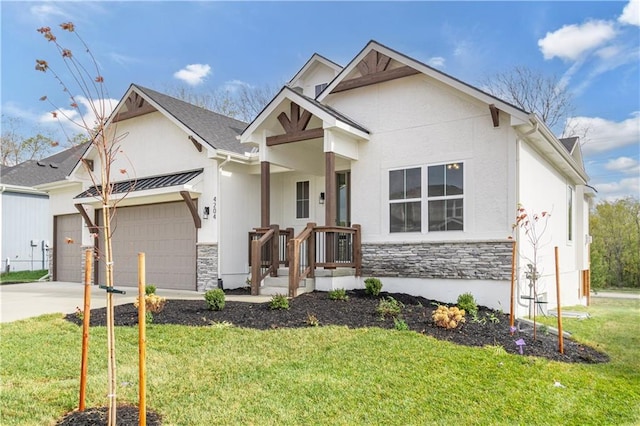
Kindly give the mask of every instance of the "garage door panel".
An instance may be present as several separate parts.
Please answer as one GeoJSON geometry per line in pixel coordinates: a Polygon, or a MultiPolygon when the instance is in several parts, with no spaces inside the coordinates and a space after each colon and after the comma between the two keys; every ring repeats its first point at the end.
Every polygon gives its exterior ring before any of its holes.
{"type": "Polygon", "coordinates": [[[83,278],[82,269],[82,249],[81,245],[82,237],[82,220],[80,214],[74,214],[70,215],[61,215],[55,217],[56,228],[55,255],[55,267],[56,279],[59,281],[82,282],[83,278]]]}
{"type": "MultiPolygon", "coordinates": [[[[171,203],[119,208],[117,213],[118,227],[113,237],[114,259],[114,277],[121,286],[137,286],[137,257],[139,252],[144,252],[146,260],[146,282],[161,288],[196,290],[196,246],[196,231],[190,214],[185,203],[171,203]]],[[[103,274],[101,270],[100,281],[103,282],[103,274]]]]}

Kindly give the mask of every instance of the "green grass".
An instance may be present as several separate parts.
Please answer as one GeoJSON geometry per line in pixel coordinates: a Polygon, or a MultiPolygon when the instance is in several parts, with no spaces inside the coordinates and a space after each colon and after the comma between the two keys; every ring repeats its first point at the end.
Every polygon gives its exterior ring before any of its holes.
{"type": "Polygon", "coordinates": [[[35,270],[33,271],[21,271],[4,273],[0,274],[0,283],[4,284],[13,283],[18,283],[38,281],[38,280],[46,275],[48,271],[46,270],[35,270]]]}
{"type": "MultiPolygon", "coordinates": [[[[564,327],[578,337],[610,352],[612,362],[598,365],[569,364],[507,354],[500,347],[468,348],[411,333],[372,328],[316,327],[262,331],[220,326],[192,327],[151,325],[147,330],[148,406],[162,414],[165,425],[253,424],[268,425],[328,424],[333,425],[376,424],[402,425],[425,424],[528,424],[533,425],[640,424],[640,364],[638,360],[638,302],[626,300],[594,299],[590,320],[564,320],[564,327]],[[552,386],[556,380],[566,387],[552,386]]],[[[3,325],[0,346],[1,374],[0,423],[4,425],[49,425],[65,413],[77,407],[81,329],[63,320],[58,314],[3,325]]],[[[137,328],[117,328],[118,401],[137,403],[137,328]]],[[[93,328],[91,334],[87,406],[106,404],[106,329],[93,328]]]]}

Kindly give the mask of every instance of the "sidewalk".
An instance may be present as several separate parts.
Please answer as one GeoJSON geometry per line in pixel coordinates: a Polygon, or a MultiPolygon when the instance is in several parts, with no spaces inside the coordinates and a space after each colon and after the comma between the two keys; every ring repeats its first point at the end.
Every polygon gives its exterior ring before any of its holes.
{"type": "MultiPolygon", "coordinates": [[[[0,323],[10,322],[45,314],[58,313],[66,314],[75,312],[77,307],[83,308],[84,285],[80,283],[62,282],[37,282],[32,283],[0,285],[0,323]]],[[[204,302],[204,294],[193,291],[157,289],[156,294],[171,299],[201,300],[204,302]]],[[[116,305],[133,303],[137,297],[138,289],[133,287],[117,287],[127,294],[113,294],[116,305]]],[[[95,285],[91,285],[91,309],[106,307],[106,300],[105,291],[95,285]]],[[[226,301],[241,301],[257,303],[265,302],[270,300],[270,296],[260,296],[226,295],[226,301]]]]}
{"type": "Polygon", "coordinates": [[[604,290],[606,291],[591,292],[591,298],[607,298],[628,299],[633,299],[640,300],[640,293],[618,292],[612,291],[608,291],[604,290]]]}

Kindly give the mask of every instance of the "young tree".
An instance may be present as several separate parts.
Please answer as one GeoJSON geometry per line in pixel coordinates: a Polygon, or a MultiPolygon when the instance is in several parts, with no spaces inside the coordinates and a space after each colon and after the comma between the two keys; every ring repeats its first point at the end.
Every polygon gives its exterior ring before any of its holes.
{"type": "MultiPolygon", "coordinates": [[[[62,74],[55,69],[46,60],[36,59],[36,70],[51,74],[68,97],[72,113],[65,113],[44,95],[41,100],[50,102],[53,108],[52,115],[58,119],[61,115],[66,119],[76,124],[87,136],[99,159],[95,174],[84,164],[86,170],[98,192],[97,197],[102,206],[102,237],[103,241],[101,254],[105,267],[105,284],[108,289],[106,293],[107,311],[108,388],[108,425],[113,426],[116,421],[116,366],[114,312],[113,293],[108,290],[113,288],[113,261],[112,242],[113,230],[111,225],[117,202],[112,199],[113,179],[111,168],[120,149],[120,141],[127,135],[118,135],[116,123],[108,123],[108,118],[112,108],[99,66],[89,47],[76,31],[73,22],[60,24],[60,28],[74,38],[84,59],[75,56],[75,52],[59,43],[56,36],[48,26],[37,29],[55,48],[64,67],[64,75],[69,75],[70,85],[62,78],[62,74]],[[87,100],[92,114],[95,118],[95,122],[87,122],[86,115],[80,111],[80,96],[87,100]]],[[[126,169],[120,172],[127,174],[126,169]]]]}
{"type": "MultiPolygon", "coordinates": [[[[574,107],[572,95],[556,76],[547,76],[536,70],[523,66],[516,66],[509,70],[496,73],[480,81],[481,87],[488,92],[497,97],[511,103],[528,112],[535,112],[551,129],[558,125],[563,125],[575,109],[574,107]]],[[[574,133],[568,134],[563,130],[563,134],[570,137],[574,133]]]]}

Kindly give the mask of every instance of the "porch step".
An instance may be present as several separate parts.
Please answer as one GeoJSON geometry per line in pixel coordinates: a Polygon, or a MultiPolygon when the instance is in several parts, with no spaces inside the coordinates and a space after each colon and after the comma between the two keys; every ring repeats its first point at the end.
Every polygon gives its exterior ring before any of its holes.
{"type": "MultiPolygon", "coordinates": [[[[264,280],[264,285],[260,289],[260,295],[272,295],[281,294],[288,295],[289,276],[279,276],[277,277],[266,277],[264,280]]],[[[307,278],[300,281],[299,287],[297,293],[298,295],[303,293],[315,291],[315,280],[311,278],[307,278]]]]}

